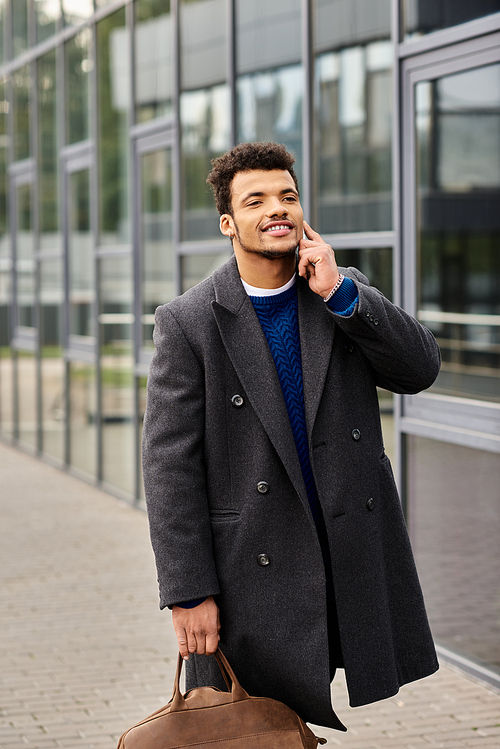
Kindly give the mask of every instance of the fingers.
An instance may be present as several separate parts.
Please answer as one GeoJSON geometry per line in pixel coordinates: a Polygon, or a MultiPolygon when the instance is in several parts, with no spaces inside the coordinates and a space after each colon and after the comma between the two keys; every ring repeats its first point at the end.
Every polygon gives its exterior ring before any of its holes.
{"type": "Polygon", "coordinates": [[[184,609],[178,606],[172,606],[172,620],[178,643],[180,654],[184,660],[188,660],[191,653],[211,655],[217,650],[220,637],[219,609],[211,596],[201,604],[191,609],[184,609]]]}

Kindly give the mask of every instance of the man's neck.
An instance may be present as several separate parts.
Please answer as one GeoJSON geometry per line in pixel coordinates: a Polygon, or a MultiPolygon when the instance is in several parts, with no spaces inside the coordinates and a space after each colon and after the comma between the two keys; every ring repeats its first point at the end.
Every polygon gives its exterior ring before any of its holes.
{"type": "Polygon", "coordinates": [[[276,289],[285,285],[291,278],[295,271],[295,255],[286,256],[286,257],[272,260],[254,255],[249,256],[245,255],[243,257],[236,255],[239,273],[242,279],[251,286],[263,289],[276,289]]]}

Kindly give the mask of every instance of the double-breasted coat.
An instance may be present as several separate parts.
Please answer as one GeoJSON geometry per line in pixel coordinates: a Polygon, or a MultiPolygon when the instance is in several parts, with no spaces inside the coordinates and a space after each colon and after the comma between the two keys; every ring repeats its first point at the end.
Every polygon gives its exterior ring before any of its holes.
{"type": "MultiPolygon", "coordinates": [[[[285,702],[311,723],[344,729],[331,706],[324,565],[282,393],[272,356],[251,302],[243,288],[234,257],[208,279],[156,312],[155,351],[150,369],[143,442],[144,480],[152,542],[157,562],[161,607],[213,595],[221,609],[221,646],[245,688],[250,694],[270,696],[285,702]]],[[[433,673],[438,666],[401,507],[381,433],[377,385],[397,393],[415,393],[430,386],[438,374],[440,359],[437,344],[429,331],[377,291],[358,270],[342,269],[356,284],[360,299],[351,317],[336,316],[302,278],[297,278],[298,308],[306,420],[311,461],[328,535],[343,658],[351,707],[394,696],[401,685],[433,673]]],[[[215,659],[198,656],[189,659],[188,686],[220,683],[215,659]]]]}

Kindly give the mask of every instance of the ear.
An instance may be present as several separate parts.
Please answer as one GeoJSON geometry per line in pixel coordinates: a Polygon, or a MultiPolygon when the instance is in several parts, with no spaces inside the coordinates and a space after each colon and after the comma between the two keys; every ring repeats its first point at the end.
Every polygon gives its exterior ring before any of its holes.
{"type": "Polygon", "coordinates": [[[220,230],[222,234],[228,236],[232,239],[235,233],[234,223],[232,217],[228,214],[223,214],[220,218],[220,230]]]}

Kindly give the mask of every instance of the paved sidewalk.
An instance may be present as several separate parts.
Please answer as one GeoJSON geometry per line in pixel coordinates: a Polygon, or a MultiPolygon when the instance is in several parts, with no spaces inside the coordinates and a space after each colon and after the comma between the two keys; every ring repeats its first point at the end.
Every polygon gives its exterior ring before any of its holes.
{"type": "MultiPolygon", "coordinates": [[[[0,749],[49,748],[114,749],[120,734],[133,723],[167,702],[171,694],[176,649],[168,613],[158,611],[156,579],[145,514],[0,442],[0,749]]],[[[346,734],[319,728],[317,733],[328,738],[328,745],[359,749],[401,749],[481,747],[500,748],[500,695],[443,665],[438,674],[402,689],[397,697],[363,708],[349,709],[342,680],[334,683],[334,701],[340,717],[351,730],[346,734]]]]}

